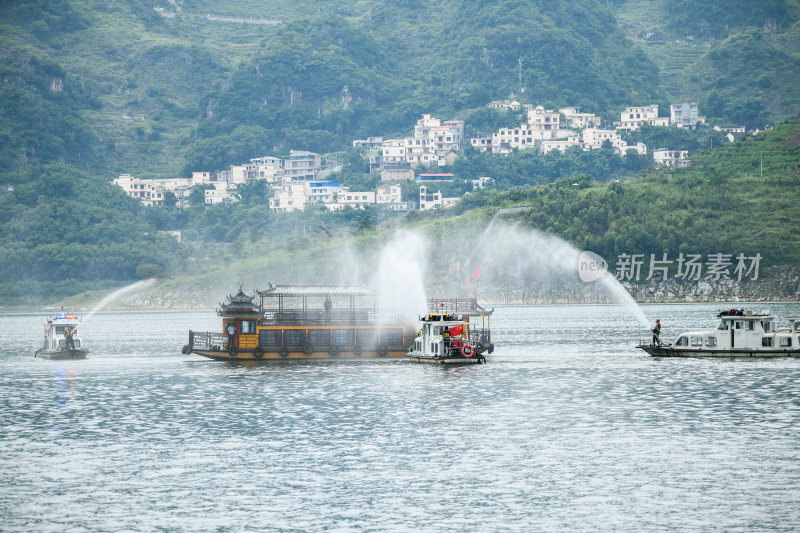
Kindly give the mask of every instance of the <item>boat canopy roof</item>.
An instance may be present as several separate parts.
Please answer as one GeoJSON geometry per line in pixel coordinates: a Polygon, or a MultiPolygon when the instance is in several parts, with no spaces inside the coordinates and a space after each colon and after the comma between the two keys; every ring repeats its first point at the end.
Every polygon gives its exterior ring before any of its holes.
{"type": "Polygon", "coordinates": [[[477,302],[477,298],[465,297],[467,298],[428,298],[428,314],[435,314],[471,316],[491,315],[495,309],[487,309],[481,306],[477,302]]]}
{"type": "Polygon", "coordinates": [[[289,284],[281,285],[274,285],[270,283],[267,289],[255,291],[262,297],[300,297],[304,296],[308,297],[344,296],[375,296],[375,292],[370,288],[363,286],[329,285],[320,284],[300,285],[293,285],[289,284]]]}

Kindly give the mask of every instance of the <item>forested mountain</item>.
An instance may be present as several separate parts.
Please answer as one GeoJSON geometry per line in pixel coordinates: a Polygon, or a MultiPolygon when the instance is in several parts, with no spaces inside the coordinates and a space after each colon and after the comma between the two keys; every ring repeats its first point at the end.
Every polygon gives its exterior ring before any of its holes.
{"type": "MultiPolygon", "coordinates": [[[[187,246],[157,236],[156,230],[179,227],[196,242],[254,242],[282,231],[331,234],[346,230],[365,232],[380,222],[382,214],[332,215],[310,212],[307,220],[270,218],[260,193],[246,188],[239,206],[184,211],[144,209],[107,183],[122,172],[145,178],[179,177],[193,170],[215,170],[266,154],[285,155],[290,148],[327,152],[348,150],[354,137],[407,135],[421,113],[465,120],[468,134],[518,124],[521,117],[486,109],[488,101],[509,97],[550,107],[579,106],[612,122],[625,106],[658,103],[663,115],[674,101],[697,101],[710,122],[736,122],[752,128],[780,122],[800,113],[800,0],[731,0],[555,0],[458,2],[454,0],[231,1],[227,0],[6,0],[0,4],[0,244],[14,252],[5,259],[2,294],[20,298],[37,287],[58,295],[91,285],[108,286],[174,268],[175,253],[185,259],[187,246]]],[[[466,149],[453,168],[464,179],[491,173],[499,188],[524,187],[561,178],[606,180],[633,176],[649,163],[634,157],[622,160],[608,151],[541,155],[523,152],[496,159],[466,149]]],[[[642,131],[640,140],[693,150],[720,143],[710,131],[693,136],[667,131],[642,131]]],[[[343,180],[371,187],[358,155],[350,151],[343,180]]],[[[462,193],[467,184],[456,183],[454,192],[462,193]]]]}

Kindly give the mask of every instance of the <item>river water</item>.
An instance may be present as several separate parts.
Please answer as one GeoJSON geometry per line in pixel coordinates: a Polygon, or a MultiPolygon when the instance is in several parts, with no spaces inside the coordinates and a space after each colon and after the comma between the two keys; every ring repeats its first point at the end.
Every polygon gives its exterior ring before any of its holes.
{"type": "MultiPolygon", "coordinates": [[[[0,526],[3,531],[317,531],[741,530],[797,530],[800,524],[800,360],[655,360],[633,346],[649,336],[621,306],[498,306],[492,324],[497,349],[485,366],[443,368],[398,361],[277,362],[260,366],[239,366],[179,353],[189,330],[219,329],[214,312],[99,312],[81,328],[91,358],[81,361],[58,362],[33,359],[47,311],[1,310],[0,317],[0,526]]],[[[662,320],[666,340],[687,329],[713,326],[718,304],[643,305],[647,318],[662,320]]],[[[749,306],[782,315],[800,315],[800,303],[749,306]]]]}

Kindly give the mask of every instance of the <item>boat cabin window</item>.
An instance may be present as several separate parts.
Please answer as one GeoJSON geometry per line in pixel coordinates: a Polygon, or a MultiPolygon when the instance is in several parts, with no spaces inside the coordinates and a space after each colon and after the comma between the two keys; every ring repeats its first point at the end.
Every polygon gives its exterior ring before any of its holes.
{"type": "Polygon", "coordinates": [[[354,346],[354,330],[350,329],[333,329],[333,343],[338,346],[354,346]]]}
{"type": "Polygon", "coordinates": [[[747,324],[747,330],[751,330],[750,331],[754,330],[754,327],[755,321],[748,321],[747,324]]]}
{"type": "Polygon", "coordinates": [[[679,338],[675,344],[677,346],[688,346],[688,338],[684,336],[683,336],[679,338]]]}
{"type": "Polygon", "coordinates": [[[702,346],[703,344],[703,338],[694,336],[692,337],[691,338],[691,345],[694,346],[702,346]]]}
{"type": "Polygon", "coordinates": [[[309,329],[308,334],[308,339],[309,343],[313,346],[328,346],[330,343],[330,330],[326,329],[309,329]]]}
{"type": "Polygon", "coordinates": [[[735,324],[735,329],[740,330],[738,329],[743,329],[743,322],[741,321],[736,321],[735,324]]]}
{"type": "Polygon", "coordinates": [[[720,330],[728,330],[728,321],[722,320],[718,328],[720,330]]]}
{"type": "Polygon", "coordinates": [[[301,329],[285,329],[284,332],[284,346],[304,346],[306,339],[306,331],[301,329]]]}
{"type": "Polygon", "coordinates": [[[385,346],[398,346],[403,345],[403,330],[398,328],[393,328],[391,329],[383,329],[381,333],[381,344],[385,346]]]}
{"type": "Polygon", "coordinates": [[[259,333],[259,346],[264,347],[276,347],[281,346],[281,330],[276,330],[262,329],[259,333]]]}
{"type": "Polygon", "coordinates": [[[786,336],[788,337],[779,337],[779,346],[782,347],[791,347],[792,345],[792,341],[791,337],[786,336]]]}
{"type": "Polygon", "coordinates": [[[764,332],[767,333],[771,332],[771,323],[768,321],[762,321],[762,325],[764,329],[764,332]]]}
{"type": "Polygon", "coordinates": [[[359,346],[378,346],[377,330],[371,329],[359,329],[357,332],[357,342],[359,346]]]}
{"type": "Polygon", "coordinates": [[[241,334],[256,334],[256,322],[253,320],[241,320],[241,334]]]}
{"type": "Polygon", "coordinates": [[[441,329],[443,329],[439,326],[435,326],[433,329],[433,335],[440,335],[441,333],[441,329]]]}
{"type": "Polygon", "coordinates": [[[771,347],[772,345],[772,338],[770,337],[762,337],[762,347],[771,347]]]}
{"type": "Polygon", "coordinates": [[[707,338],[706,336],[706,346],[710,347],[714,347],[717,345],[717,341],[716,337],[712,336],[708,336],[707,338]]]}
{"type": "Polygon", "coordinates": [[[55,333],[58,335],[64,335],[66,326],[56,326],[55,329],[55,333]]]}

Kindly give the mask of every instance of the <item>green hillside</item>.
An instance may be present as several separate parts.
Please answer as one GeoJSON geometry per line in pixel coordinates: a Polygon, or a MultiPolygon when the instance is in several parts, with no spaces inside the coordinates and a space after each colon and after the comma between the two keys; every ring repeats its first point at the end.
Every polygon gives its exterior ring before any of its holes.
{"type": "MultiPolygon", "coordinates": [[[[613,122],[626,105],[658,103],[664,115],[670,102],[696,100],[711,122],[735,122],[759,128],[800,114],[800,8],[799,0],[774,0],[758,4],[737,0],[720,10],[718,1],[592,0],[500,3],[412,0],[390,4],[376,0],[333,2],[163,0],[147,3],[136,0],[9,0],[0,4],[0,241],[6,249],[0,301],[17,303],[118,285],[144,277],[214,267],[218,254],[236,263],[255,255],[306,253],[356,235],[362,243],[391,227],[449,218],[451,213],[399,215],[375,208],[363,213],[326,213],[314,210],[284,218],[269,214],[261,184],[241,188],[238,204],[211,208],[145,209],[107,183],[122,172],[145,178],[181,177],[193,170],[216,170],[267,154],[284,155],[292,148],[334,153],[345,169],[334,177],[354,187],[375,187],[361,153],[349,149],[354,137],[406,135],[421,113],[465,120],[468,134],[519,124],[521,116],[485,108],[488,101],[510,97],[551,107],[580,106],[613,122]],[[183,229],[184,241],[179,244],[157,231],[183,229]]],[[[753,177],[750,143],[776,144],[764,152],[765,179],[773,189],[792,185],[795,174],[775,167],[771,154],[781,155],[792,169],[793,147],[757,138],[695,156],[697,165],[668,179],[663,172],[647,171],[638,181],[633,179],[652,162],[645,156],[616,157],[609,149],[543,155],[527,150],[496,158],[465,148],[452,168],[459,178],[442,191],[457,196],[469,190],[471,177],[493,176],[495,190],[469,195],[457,210],[474,209],[466,219],[485,223],[492,207],[527,202],[540,207],[519,220],[610,256],[633,247],[652,252],[728,246],[716,219],[735,225],[745,207],[762,218],[740,242],[770,251],[769,262],[794,264],[793,252],[781,253],[786,221],[796,221],[794,209],[766,210],[753,177]],[[736,180],[734,192],[720,186],[727,179],[736,180]],[[710,186],[696,200],[694,187],[710,186]],[[675,198],[690,198],[692,203],[681,206],[675,198]]],[[[707,129],[697,132],[647,127],[627,140],[691,151],[720,144],[721,136],[707,129]]],[[[404,186],[405,199],[414,199],[415,189],[404,186]]]]}

